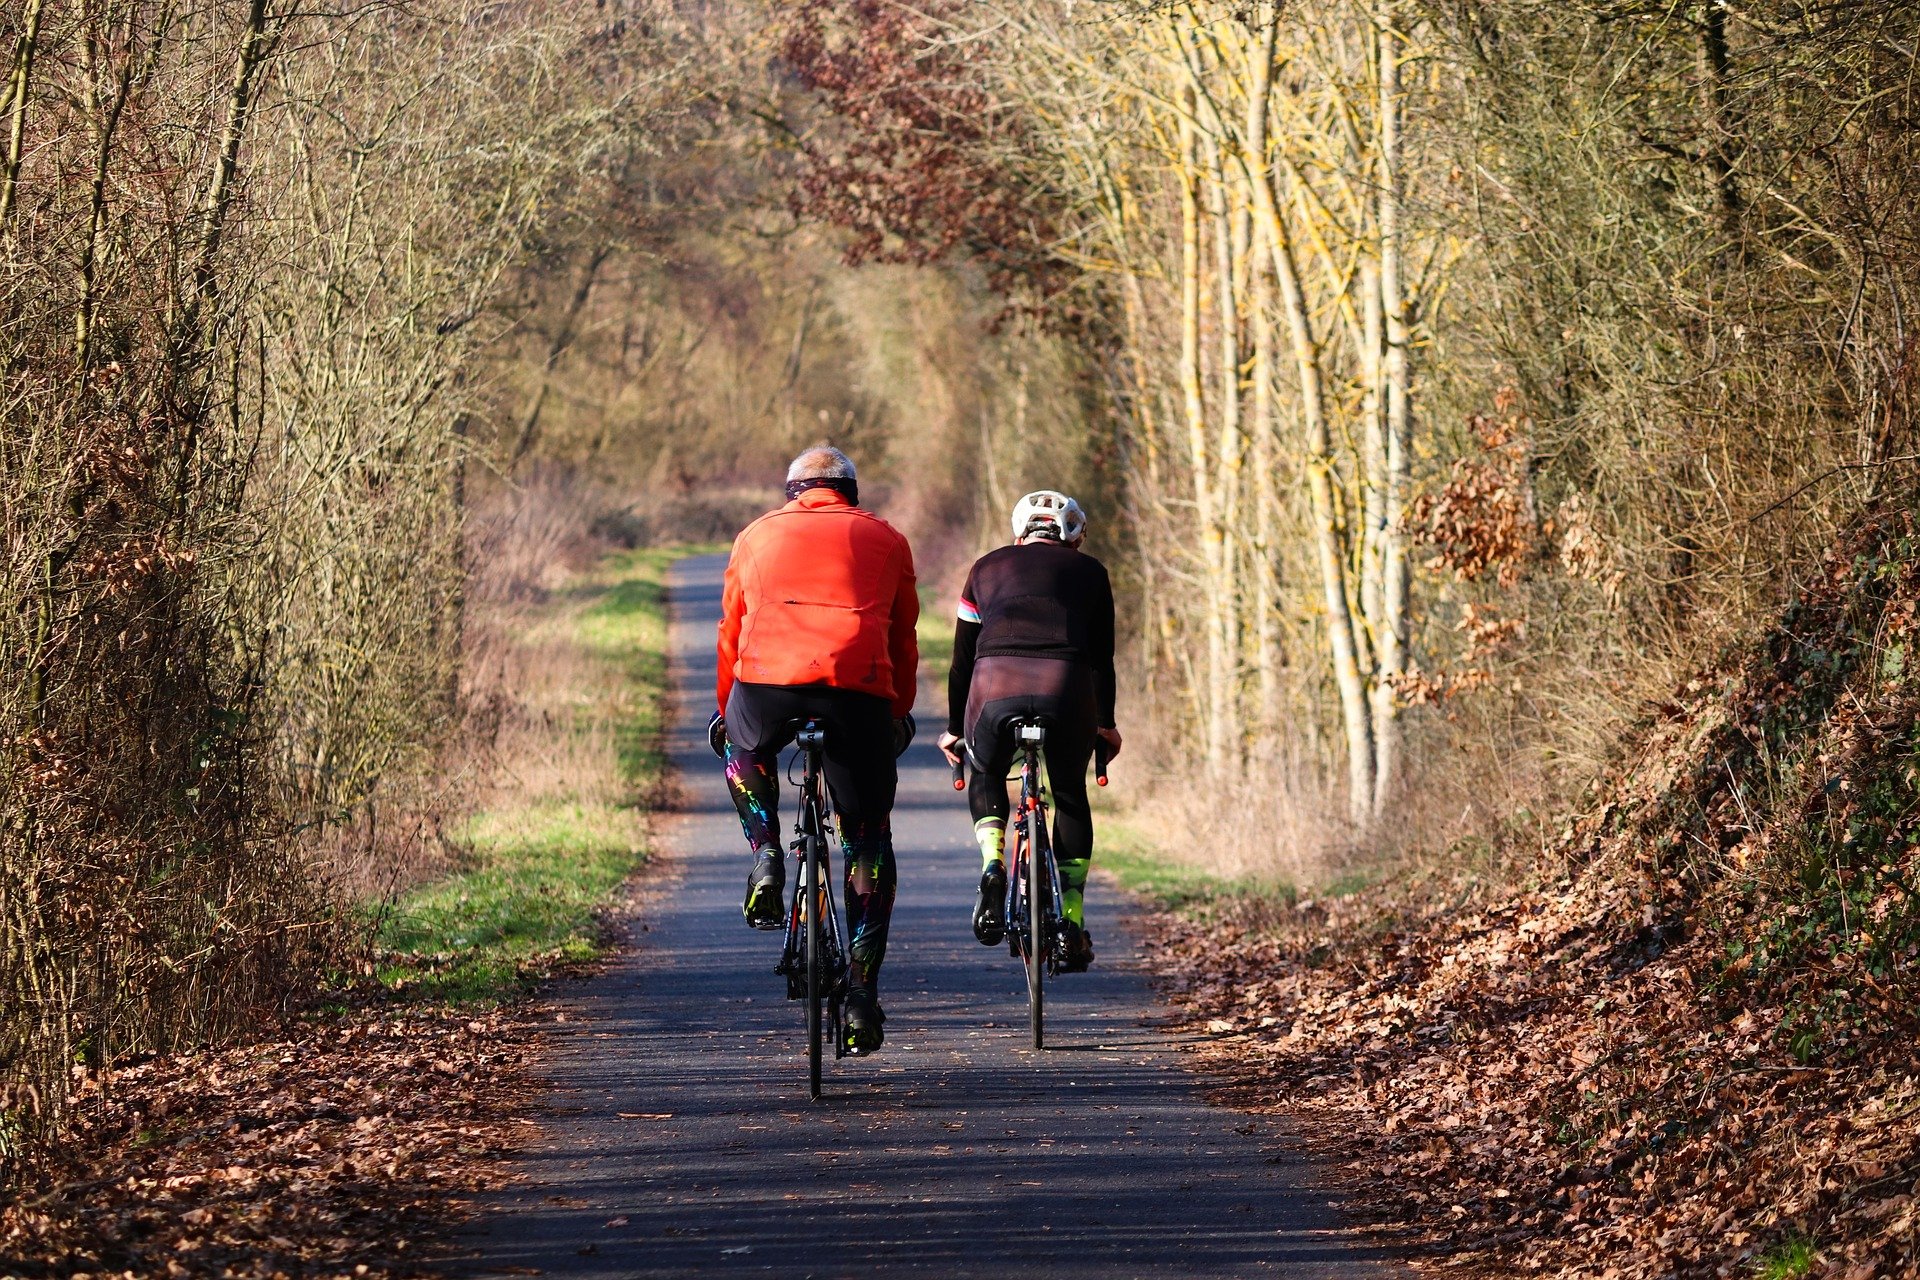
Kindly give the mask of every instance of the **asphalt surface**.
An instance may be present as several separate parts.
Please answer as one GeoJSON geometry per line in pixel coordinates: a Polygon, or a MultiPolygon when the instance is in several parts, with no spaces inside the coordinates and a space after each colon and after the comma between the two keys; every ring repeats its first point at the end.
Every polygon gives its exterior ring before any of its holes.
{"type": "Polygon", "coordinates": [[[615,964],[558,995],[541,1062],[555,1089],[549,1111],[520,1160],[521,1183],[493,1197],[466,1239],[469,1274],[612,1278],[701,1274],[822,1278],[883,1275],[1101,1277],[1373,1276],[1395,1269],[1342,1227],[1310,1165],[1269,1122],[1207,1105],[1180,1061],[1110,887],[1095,880],[1088,912],[1100,955],[1091,973],[1061,977],[1048,991],[1049,1050],[1029,1048],[1023,974],[1005,949],[978,946],[968,924],[977,871],[967,814],[928,732],[904,757],[894,828],[901,880],[880,996],[888,1014],[886,1046],[872,1058],[828,1061],[824,1100],[807,1101],[803,1013],[772,972],[781,936],[746,929],[739,911],[747,868],[744,843],[703,729],[712,700],[713,641],[724,556],[681,561],[671,578],[677,710],[670,743],[683,803],[659,833],[677,882],[651,899],[615,964]]]}

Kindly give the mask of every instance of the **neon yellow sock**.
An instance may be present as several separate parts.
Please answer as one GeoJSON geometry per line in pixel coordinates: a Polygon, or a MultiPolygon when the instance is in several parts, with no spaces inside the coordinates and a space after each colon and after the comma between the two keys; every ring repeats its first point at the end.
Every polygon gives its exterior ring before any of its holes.
{"type": "Polygon", "coordinates": [[[1005,836],[1005,823],[1003,819],[988,817],[976,821],[974,828],[975,837],[981,851],[983,872],[995,864],[1004,862],[1005,836]]]}
{"type": "Polygon", "coordinates": [[[1063,912],[1066,918],[1075,925],[1084,928],[1084,891],[1090,869],[1090,859],[1062,860],[1058,864],[1062,886],[1063,912]]]}

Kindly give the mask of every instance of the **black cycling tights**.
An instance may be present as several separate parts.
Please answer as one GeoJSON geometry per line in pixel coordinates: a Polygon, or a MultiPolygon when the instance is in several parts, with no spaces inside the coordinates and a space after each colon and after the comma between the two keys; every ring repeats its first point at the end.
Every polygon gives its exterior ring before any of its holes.
{"type": "Polygon", "coordinates": [[[844,896],[849,938],[851,985],[873,988],[884,957],[898,875],[889,826],[897,775],[892,752],[892,722],[888,703],[874,696],[816,686],[796,688],[736,683],[727,708],[728,746],[726,777],[746,837],[755,850],[780,847],[778,816],[780,752],[794,737],[793,721],[818,718],[826,728],[825,774],[843,842],[844,896]]]}
{"type": "Polygon", "coordinates": [[[1008,819],[1011,808],[1006,780],[1018,752],[1011,723],[1017,718],[1039,718],[1047,726],[1043,751],[1054,813],[1053,846],[1058,862],[1084,864],[1093,854],[1093,827],[1085,779],[1095,743],[1096,713],[1091,672],[1081,664],[1055,659],[1002,656],[981,659],[976,663],[967,707],[967,743],[975,765],[968,788],[970,808],[975,822],[988,818],[1008,819]]]}

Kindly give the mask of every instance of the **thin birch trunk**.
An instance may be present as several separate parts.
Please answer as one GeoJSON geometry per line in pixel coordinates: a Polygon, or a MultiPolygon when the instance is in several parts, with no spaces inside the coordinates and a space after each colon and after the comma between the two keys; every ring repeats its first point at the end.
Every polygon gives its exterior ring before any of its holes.
{"type": "Polygon", "coordinates": [[[1216,764],[1226,764],[1237,750],[1239,635],[1236,574],[1237,563],[1235,527],[1242,444],[1241,352],[1235,280],[1237,273],[1232,208],[1221,139],[1208,145],[1213,192],[1211,207],[1215,247],[1215,285],[1219,346],[1217,378],[1220,423],[1216,446],[1212,525],[1206,531],[1209,584],[1209,684],[1213,737],[1208,746],[1216,764]]]}
{"type": "Polygon", "coordinates": [[[225,228],[240,150],[250,116],[256,79],[269,51],[267,0],[250,0],[218,148],[214,172],[201,207],[201,238],[194,272],[195,306],[211,298],[214,290],[215,262],[225,228]]]}
{"type": "MultiPolygon", "coordinates": [[[[1273,187],[1275,175],[1265,156],[1251,158],[1260,167],[1252,186],[1256,210],[1279,291],[1298,380],[1305,437],[1305,465],[1313,515],[1315,551],[1321,573],[1328,642],[1342,710],[1349,766],[1349,813],[1358,825],[1370,821],[1376,771],[1372,729],[1349,601],[1344,539],[1334,492],[1331,440],[1326,410],[1321,347],[1316,340],[1295,257],[1292,240],[1273,187]]],[[[1268,35],[1253,70],[1254,94],[1263,99],[1270,90],[1273,45],[1268,35]]]]}
{"type": "Polygon", "coordinates": [[[1711,138],[1705,150],[1705,158],[1714,179],[1723,227],[1730,237],[1737,229],[1742,200],[1732,161],[1731,132],[1728,116],[1726,86],[1730,73],[1730,58],[1726,27],[1727,0],[1704,0],[1699,55],[1702,108],[1711,138]]]}
{"type": "MultiPolygon", "coordinates": [[[[1231,131],[1207,80],[1207,59],[1194,28],[1192,36],[1176,27],[1180,61],[1189,85],[1181,127],[1193,132],[1195,111],[1201,112],[1208,126],[1206,172],[1211,179],[1208,209],[1214,234],[1214,280],[1220,344],[1217,349],[1220,416],[1219,436],[1213,451],[1213,474],[1204,503],[1197,503],[1206,517],[1202,524],[1205,619],[1209,664],[1207,679],[1207,741],[1210,766],[1220,769],[1230,761],[1237,736],[1239,641],[1237,559],[1234,536],[1243,445],[1240,384],[1241,366],[1234,213],[1226,170],[1231,131]]],[[[1206,453],[1204,426],[1191,442],[1197,457],[1206,453]]]]}
{"type": "MultiPolygon", "coordinates": [[[[1182,319],[1179,376],[1186,421],[1191,482],[1196,518],[1202,533],[1204,565],[1210,592],[1219,549],[1202,380],[1200,341],[1202,280],[1198,138],[1192,119],[1193,92],[1189,91],[1180,124],[1181,282],[1182,319]]],[[[1206,621],[1207,668],[1202,679],[1201,719],[1210,767],[1219,767],[1225,759],[1225,720],[1215,699],[1216,673],[1224,664],[1217,612],[1210,604],[1206,621]]]]}
{"type": "MultiPolygon", "coordinates": [[[[1274,390],[1275,356],[1271,259],[1265,236],[1255,233],[1249,253],[1251,290],[1250,309],[1254,350],[1251,413],[1249,424],[1254,485],[1253,555],[1254,664],[1258,696],[1257,721],[1263,733],[1275,724],[1279,681],[1277,574],[1275,547],[1277,505],[1274,390]]],[[[1268,167],[1268,118],[1271,78],[1258,73],[1261,65],[1270,65],[1278,18],[1276,5],[1267,2],[1256,8],[1254,33],[1246,43],[1246,57],[1255,74],[1250,78],[1245,129],[1249,196],[1254,182],[1264,182],[1268,167]]]]}
{"type": "Polygon", "coordinates": [[[1278,698],[1279,668],[1277,620],[1277,563],[1275,551],[1277,488],[1275,481],[1274,346],[1271,316],[1273,303],[1268,260],[1255,243],[1252,314],[1254,351],[1252,401],[1248,433],[1251,441],[1254,484],[1253,550],[1250,564],[1254,576],[1253,611],[1254,664],[1258,691],[1257,719],[1263,731],[1273,726],[1278,698]]]}
{"type": "Polygon", "coordinates": [[[1145,321],[1146,307],[1139,273],[1131,270],[1124,274],[1123,300],[1130,348],[1128,362],[1134,385],[1135,412],[1140,421],[1147,460],[1146,472],[1153,493],[1162,493],[1159,459],[1160,449],[1154,402],[1160,391],[1145,358],[1145,321]]]}
{"type": "Polygon", "coordinates": [[[1409,589],[1408,558],[1402,526],[1411,455],[1412,417],[1409,321],[1403,278],[1401,204],[1404,181],[1401,160],[1400,37],[1395,0],[1383,0],[1378,35],[1380,96],[1378,145],[1381,176],[1379,195],[1381,303],[1384,312],[1387,470],[1380,536],[1383,584],[1382,617],[1376,640],[1378,658],[1372,709],[1377,766],[1372,810],[1383,813],[1402,770],[1402,734],[1393,679],[1406,670],[1406,619],[1409,589]]]}
{"type": "Polygon", "coordinates": [[[1378,257],[1363,261],[1356,277],[1363,307],[1359,338],[1359,360],[1362,385],[1362,544],[1360,550],[1361,582],[1361,610],[1377,656],[1384,616],[1384,533],[1388,466],[1384,340],[1384,313],[1378,257]]]}
{"type": "MultiPolygon", "coordinates": [[[[200,238],[192,271],[190,292],[172,334],[172,360],[182,372],[199,365],[209,353],[211,322],[218,300],[216,263],[232,198],[240,151],[250,117],[256,80],[270,52],[268,0],[250,0],[217,149],[214,170],[199,210],[200,238]]],[[[175,500],[180,517],[184,517],[189,495],[188,481],[198,448],[204,414],[190,413],[175,469],[175,500]]]]}

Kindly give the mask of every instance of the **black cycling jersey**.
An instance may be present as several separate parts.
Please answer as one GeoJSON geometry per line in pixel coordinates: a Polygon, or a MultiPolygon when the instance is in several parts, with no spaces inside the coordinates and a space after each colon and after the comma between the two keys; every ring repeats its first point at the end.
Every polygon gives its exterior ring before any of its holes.
{"type": "Polygon", "coordinates": [[[1092,673],[1098,727],[1115,725],[1114,604],[1109,577],[1103,563],[1089,555],[1048,541],[1005,546],[980,558],[972,568],[962,591],[949,684],[949,733],[966,734],[965,714],[976,657],[1037,657],[1083,663],[1092,673]]]}

